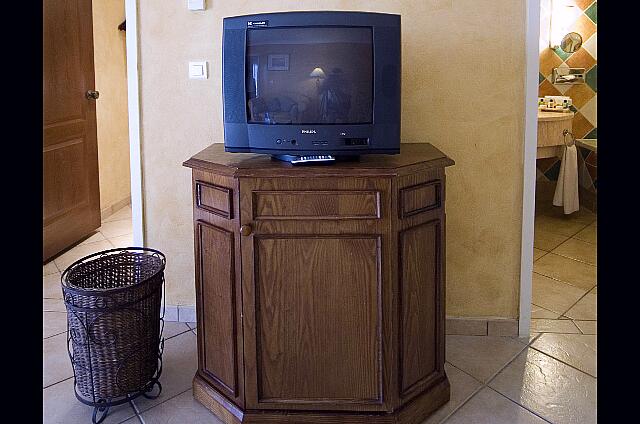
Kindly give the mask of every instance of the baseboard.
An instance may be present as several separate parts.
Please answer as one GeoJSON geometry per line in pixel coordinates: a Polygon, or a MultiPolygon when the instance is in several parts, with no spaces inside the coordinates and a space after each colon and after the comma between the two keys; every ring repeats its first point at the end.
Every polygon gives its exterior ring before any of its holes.
{"type": "Polygon", "coordinates": [[[123,199],[114,203],[111,205],[101,209],[101,220],[103,221],[112,215],[119,210],[128,205],[131,204],[131,196],[129,195],[123,199]]]}
{"type": "Polygon", "coordinates": [[[518,336],[518,327],[519,323],[518,319],[489,318],[446,317],[445,334],[450,335],[496,336],[518,336]]]}

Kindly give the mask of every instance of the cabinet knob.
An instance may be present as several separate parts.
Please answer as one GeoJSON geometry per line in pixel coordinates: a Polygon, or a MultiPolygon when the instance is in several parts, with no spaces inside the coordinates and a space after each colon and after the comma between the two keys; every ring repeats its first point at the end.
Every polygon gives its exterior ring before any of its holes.
{"type": "Polygon", "coordinates": [[[252,230],[251,226],[247,224],[246,225],[242,225],[240,228],[240,232],[242,236],[247,236],[251,234],[252,230]]]}

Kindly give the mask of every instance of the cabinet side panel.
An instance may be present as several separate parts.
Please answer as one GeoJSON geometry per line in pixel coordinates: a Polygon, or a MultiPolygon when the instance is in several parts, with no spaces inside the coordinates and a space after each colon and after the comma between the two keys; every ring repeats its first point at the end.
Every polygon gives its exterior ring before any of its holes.
{"type": "Polygon", "coordinates": [[[440,220],[433,220],[406,230],[400,233],[400,279],[399,283],[400,295],[400,366],[400,385],[402,397],[420,386],[426,385],[430,379],[438,370],[437,326],[439,322],[437,305],[439,293],[439,268],[440,220]]]}
{"type": "Polygon", "coordinates": [[[234,255],[234,240],[233,233],[202,222],[196,222],[197,241],[199,254],[197,265],[200,269],[200,297],[207,306],[201,310],[202,323],[199,327],[206,347],[201,363],[202,370],[232,397],[237,397],[238,385],[236,338],[236,314],[235,307],[236,303],[234,255]]]}

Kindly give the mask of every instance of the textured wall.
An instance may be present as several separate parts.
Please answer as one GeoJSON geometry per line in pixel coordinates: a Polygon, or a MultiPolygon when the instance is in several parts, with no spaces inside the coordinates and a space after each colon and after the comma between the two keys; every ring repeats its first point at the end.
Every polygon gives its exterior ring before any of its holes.
{"type": "Polygon", "coordinates": [[[167,256],[167,300],[169,304],[194,304],[193,253],[190,171],[180,166],[182,162],[211,143],[222,142],[221,57],[222,17],[271,11],[304,10],[359,10],[402,14],[402,91],[403,105],[402,136],[404,142],[430,142],[456,160],[456,165],[447,170],[447,314],[454,316],[477,316],[518,317],[518,305],[522,203],[525,51],[525,0],[489,0],[325,1],[295,0],[210,2],[205,12],[189,12],[182,1],[139,0],[140,36],[142,147],[146,230],[148,245],[162,250],[167,256]],[[211,66],[209,80],[188,80],[187,75],[188,60],[208,60],[211,66]]]}
{"type": "Polygon", "coordinates": [[[125,18],[124,0],[94,0],[92,4],[93,14],[94,52],[96,89],[101,93],[96,105],[100,192],[101,210],[108,208],[130,196],[130,180],[127,91],[125,33],[116,28],[125,18]]]}

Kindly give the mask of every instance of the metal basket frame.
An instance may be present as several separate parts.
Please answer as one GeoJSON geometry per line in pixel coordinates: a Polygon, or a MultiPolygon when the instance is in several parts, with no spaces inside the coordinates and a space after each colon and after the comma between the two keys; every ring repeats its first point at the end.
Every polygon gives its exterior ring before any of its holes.
{"type": "MultiPolygon", "coordinates": [[[[77,399],[84,404],[94,407],[92,418],[93,424],[100,424],[108,414],[110,407],[126,403],[140,396],[153,400],[159,396],[163,388],[159,381],[162,371],[162,356],[164,348],[164,339],[163,335],[165,310],[165,295],[166,289],[164,273],[167,258],[159,251],[151,248],[135,247],[109,249],[86,256],[72,263],[61,275],[61,282],[64,300],[67,311],[67,350],[72,365],[74,382],[74,392],[77,399]],[[139,388],[116,390],[124,393],[120,396],[110,397],[97,397],[95,388],[93,362],[91,352],[93,345],[101,345],[100,341],[95,339],[92,332],[92,327],[101,316],[124,311],[140,312],[132,307],[157,294],[160,288],[162,292],[160,302],[159,342],[156,354],[157,362],[152,377],[139,388]],[[84,264],[100,260],[115,255],[132,255],[146,255],[160,259],[162,263],[155,272],[132,284],[122,287],[104,289],[88,288],[82,288],[70,285],[66,280],[76,270],[84,264]],[[129,302],[120,303],[116,301],[109,303],[109,299],[118,294],[124,295],[126,291],[138,288],[146,284],[154,284],[162,287],[151,288],[148,293],[129,302]],[[73,344],[79,342],[74,340],[74,335],[76,339],[84,338],[87,342],[83,345],[87,350],[86,355],[89,359],[87,368],[74,359],[73,344]],[[77,367],[87,369],[90,378],[91,396],[87,397],[80,392],[78,385],[77,367]],[[95,297],[92,307],[84,307],[73,304],[73,295],[89,297],[95,297]],[[71,328],[70,323],[73,318],[81,324],[82,334],[77,334],[77,327],[71,328]],[[157,385],[158,390],[156,394],[152,393],[157,385]],[[160,274],[160,280],[158,284],[158,274],[160,274]]],[[[117,365],[119,371],[128,361],[124,361],[117,365]]],[[[117,338],[114,334],[110,341],[115,344],[117,338]]]]}

